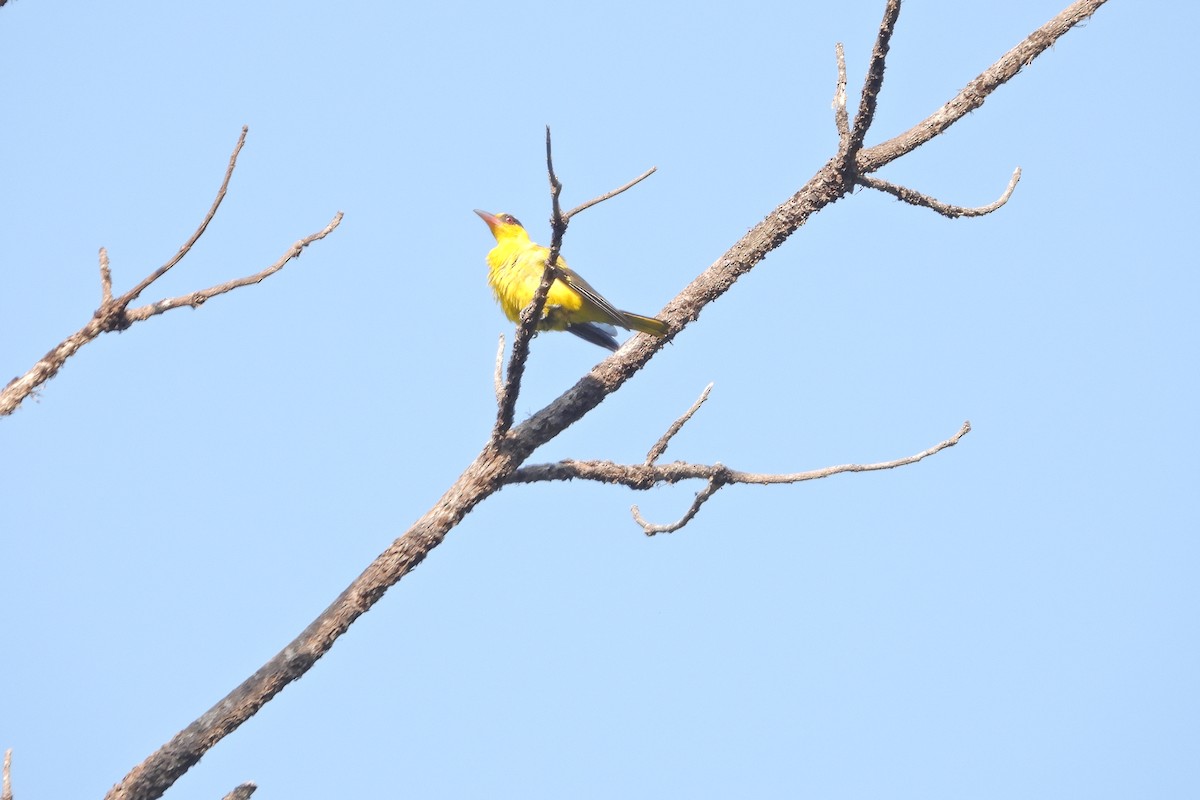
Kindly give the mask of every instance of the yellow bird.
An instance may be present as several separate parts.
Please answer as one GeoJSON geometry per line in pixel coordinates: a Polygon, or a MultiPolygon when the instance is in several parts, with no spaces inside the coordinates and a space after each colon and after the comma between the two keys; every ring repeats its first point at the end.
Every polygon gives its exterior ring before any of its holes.
{"type": "MultiPolygon", "coordinates": [[[[538,330],[565,330],[593,343],[614,351],[618,349],[613,325],[661,337],[667,333],[667,325],[661,320],[618,310],[569,267],[560,256],[555,263],[559,274],[550,288],[538,330]]],[[[479,210],[474,210],[489,227],[498,244],[488,253],[489,281],[504,312],[510,321],[519,322],[520,313],[531,301],[541,281],[550,249],[534,243],[520,223],[510,214],[495,215],[479,210]]]]}

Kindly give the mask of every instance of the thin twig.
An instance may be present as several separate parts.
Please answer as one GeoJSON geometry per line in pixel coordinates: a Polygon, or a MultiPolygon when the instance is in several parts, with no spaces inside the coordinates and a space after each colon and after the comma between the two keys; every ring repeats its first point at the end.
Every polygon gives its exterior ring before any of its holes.
{"type": "Polygon", "coordinates": [[[656,172],[657,167],[651,167],[642,174],[618,188],[590,200],[576,207],[565,214],[563,219],[569,220],[579,213],[586,209],[612,198],[626,191],[647,178],[656,172]]]}
{"type": "Polygon", "coordinates": [[[503,332],[499,337],[494,369],[494,390],[496,395],[497,403],[501,403],[503,399],[504,384],[503,377],[503,357],[505,346],[505,338],[503,332]]]}
{"type": "Polygon", "coordinates": [[[0,778],[0,800],[13,800],[13,796],[11,784],[11,765],[12,749],[10,748],[5,751],[3,760],[2,775],[0,778]]]}
{"type": "Polygon", "coordinates": [[[724,484],[720,482],[715,477],[710,479],[704,488],[696,494],[692,503],[689,508],[681,518],[674,523],[668,524],[658,524],[652,523],[643,518],[637,504],[631,505],[631,513],[636,523],[641,526],[646,536],[653,536],[659,533],[673,533],[679,530],[694,518],[702,505],[716,493],[724,484]]]}
{"type": "Polygon", "coordinates": [[[882,87],[887,55],[901,6],[900,0],[888,0],[872,53],[860,98],[859,108],[850,134],[849,143],[844,154],[847,168],[852,168],[865,140],[866,134],[873,122],[876,109],[878,95],[882,87]]]}
{"type": "Polygon", "coordinates": [[[258,787],[253,782],[248,782],[240,785],[227,794],[222,800],[248,800],[258,787]]]}
{"type": "Polygon", "coordinates": [[[99,251],[99,267],[101,280],[102,294],[102,298],[101,307],[105,306],[111,303],[113,298],[112,291],[112,279],[108,254],[105,247],[101,247],[99,251]]]}
{"type": "Polygon", "coordinates": [[[846,94],[847,80],[846,64],[843,44],[839,42],[835,45],[838,77],[833,104],[835,115],[835,124],[839,135],[840,151],[845,152],[849,150],[850,133],[847,109],[847,98],[846,94]]]}
{"type": "Polygon", "coordinates": [[[231,156],[221,185],[209,211],[193,234],[173,257],[145,278],[120,298],[118,302],[122,309],[135,299],[151,284],[161,277],[183,259],[203,234],[219,208],[226,194],[239,154],[245,143],[249,127],[244,125],[231,156]]]}
{"type": "Polygon", "coordinates": [[[504,385],[497,393],[498,411],[492,433],[493,441],[503,437],[512,427],[516,403],[532,338],[536,335],[536,325],[541,319],[547,295],[559,273],[557,267],[564,235],[571,218],[582,211],[620,194],[644,180],[657,170],[654,166],[636,178],[617,188],[590,200],[565,213],[561,210],[560,199],[563,186],[553,168],[551,129],[546,126],[546,162],[551,194],[552,210],[551,222],[552,236],[542,280],[529,304],[522,310],[504,385]]]}
{"type": "Polygon", "coordinates": [[[529,303],[521,312],[507,371],[507,379],[498,400],[498,411],[492,434],[492,441],[499,441],[512,427],[517,399],[532,339],[536,333],[536,327],[541,318],[547,296],[556,276],[556,266],[567,221],[562,218],[559,202],[562,186],[553,169],[551,131],[546,125],[546,157],[553,211],[553,233],[552,242],[541,281],[529,303]]]}
{"type": "Polygon", "coordinates": [[[648,465],[655,463],[666,450],[670,441],[683,427],[699,409],[702,404],[706,401],[714,385],[711,381],[704,389],[699,397],[686,412],[672,423],[667,430],[651,448],[648,452],[644,463],[648,465]]]}
{"type": "Polygon", "coordinates": [[[547,124],[545,142],[547,170],[550,187],[552,206],[552,241],[556,236],[561,246],[561,237],[565,232],[565,227],[569,222],[569,218],[563,216],[560,204],[560,199],[562,188],[562,183],[557,177],[553,167],[551,131],[547,124]]]}
{"type": "Polygon", "coordinates": [[[946,217],[953,218],[982,216],[993,212],[1006,204],[1011,197],[1022,174],[1019,166],[1014,172],[1003,194],[993,203],[979,207],[963,207],[943,203],[928,195],[866,175],[858,175],[857,182],[864,186],[890,194],[905,202],[918,206],[928,208],[946,217]]]}

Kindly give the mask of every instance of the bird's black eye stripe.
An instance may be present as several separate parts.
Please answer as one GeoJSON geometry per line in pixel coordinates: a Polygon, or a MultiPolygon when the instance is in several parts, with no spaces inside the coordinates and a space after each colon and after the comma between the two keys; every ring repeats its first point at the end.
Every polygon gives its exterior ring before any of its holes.
{"type": "Polygon", "coordinates": [[[521,224],[515,217],[510,214],[505,214],[502,219],[507,224],[517,225],[520,226],[521,224]]]}

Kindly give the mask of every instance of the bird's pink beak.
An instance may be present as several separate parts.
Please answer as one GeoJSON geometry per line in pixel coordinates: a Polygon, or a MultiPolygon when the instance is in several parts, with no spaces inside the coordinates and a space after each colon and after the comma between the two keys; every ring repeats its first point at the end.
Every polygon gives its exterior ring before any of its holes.
{"type": "Polygon", "coordinates": [[[490,230],[494,233],[498,225],[501,224],[498,217],[488,212],[477,209],[475,208],[474,213],[481,217],[488,226],[490,230]]]}

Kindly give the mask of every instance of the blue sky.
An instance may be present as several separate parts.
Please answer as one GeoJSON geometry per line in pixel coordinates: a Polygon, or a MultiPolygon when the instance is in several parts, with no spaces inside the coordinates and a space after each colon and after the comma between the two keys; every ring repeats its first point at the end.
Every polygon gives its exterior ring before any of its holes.
{"type": "MultiPolygon", "coordinates": [[[[581,483],[512,487],[485,502],[302,679],[206,756],[167,796],[210,799],[252,779],[262,798],[347,796],[542,797],[1104,798],[1193,796],[1200,787],[1197,500],[1199,285],[1190,239],[1196,166],[1186,155],[1196,96],[1189,69],[1199,12],[1192,5],[1113,1],[946,134],[879,175],[964,206],[991,203],[1018,165],[1025,175],[1008,207],[984,219],[951,221],[864,190],[822,211],[597,410],[533,457],[637,460],[710,381],[714,393],[665,457],[780,472],[903,457],[974,424],[962,444],[914,467],[785,487],[726,487],[683,532],[647,540],[629,518],[631,502],[657,522],[677,519],[699,485],[640,492],[581,483]]],[[[498,334],[511,332],[485,285],[488,232],[471,210],[511,211],[548,240],[542,126],[551,125],[568,208],[657,165],[650,181],[574,220],[563,250],[573,266],[619,307],[652,314],[833,154],[834,42],[845,42],[852,91],[860,84],[883,3],[751,3],[730,7],[535,4],[21,3],[0,8],[0,69],[3,73],[0,365],[13,377],[89,319],[99,300],[96,249],[107,246],[119,292],[171,256],[204,216],[242,124],[251,129],[226,201],[205,239],[146,299],[182,293],[260,269],[342,209],[343,226],[265,284],[102,337],[0,425],[0,606],[4,614],[0,748],[13,747],[17,797],[96,797],[278,651],[441,494],[481,448],[493,420],[492,368],[498,334]]],[[[1065,4],[1065,0],[969,3],[907,3],[894,40],[871,145],[909,128],[1065,4]]],[[[555,398],[606,353],[568,335],[536,338],[518,420],[555,398]]]]}

